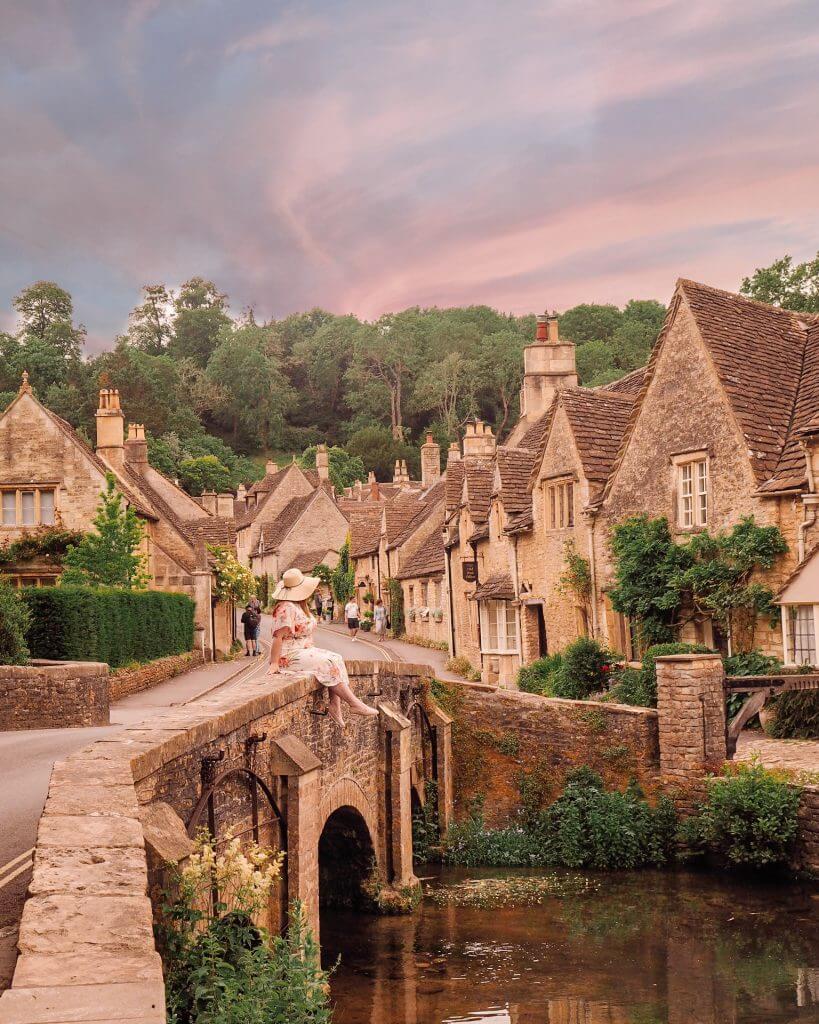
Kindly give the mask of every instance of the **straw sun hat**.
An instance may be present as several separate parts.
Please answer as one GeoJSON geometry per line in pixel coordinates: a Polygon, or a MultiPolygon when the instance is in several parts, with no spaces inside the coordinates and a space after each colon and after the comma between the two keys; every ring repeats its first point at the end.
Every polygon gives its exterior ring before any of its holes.
{"type": "Polygon", "coordinates": [[[272,596],[273,600],[287,600],[297,602],[306,600],[313,594],[320,582],[320,578],[316,577],[306,576],[298,568],[291,568],[284,573],[272,596]]]}

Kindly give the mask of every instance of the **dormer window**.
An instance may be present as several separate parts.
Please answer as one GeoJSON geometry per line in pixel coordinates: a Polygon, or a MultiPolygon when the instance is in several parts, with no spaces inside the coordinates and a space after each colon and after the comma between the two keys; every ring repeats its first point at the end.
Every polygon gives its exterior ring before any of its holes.
{"type": "Polygon", "coordinates": [[[673,462],[676,474],[677,506],[677,526],[683,529],[699,529],[708,526],[710,508],[709,461],[705,453],[699,452],[673,457],[673,462]]]}

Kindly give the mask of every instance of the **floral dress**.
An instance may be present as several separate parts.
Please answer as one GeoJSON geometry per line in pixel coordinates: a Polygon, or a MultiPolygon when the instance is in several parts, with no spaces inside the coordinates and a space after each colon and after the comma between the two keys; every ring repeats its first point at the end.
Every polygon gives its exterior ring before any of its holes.
{"type": "Polygon", "coordinates": [[[284,631],[282,653],[288,671],[304,672],[314,674],[319,683],[327,687],[332,687],[349,679],[343,657],[336,653],[313,646],[313,633],[316,626],[316,619],[305,613],[299,605],[290,601],[279,601],[272,615],[272,631],[274,635],[280,631],[284,631]]]}

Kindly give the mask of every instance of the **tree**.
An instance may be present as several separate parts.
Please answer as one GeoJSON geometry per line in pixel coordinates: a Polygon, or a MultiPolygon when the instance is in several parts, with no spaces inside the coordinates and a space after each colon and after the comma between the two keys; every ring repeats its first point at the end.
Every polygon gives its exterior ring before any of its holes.
{"type": "Polygon", "coordinates": [[[20,340],[25,343],[35,339],[57,349],[66,359],[79,357],[86,332],[83,326],[73,326],[73,302],[70,294],[53,282],[37,281],[12,300],[20,320],[20,340]]]}
{"type": "Polygon", "coordinates": [[[786,255],[775,261],[768,267],[756,269],[753,275],[743,279],[740,290],[742,294],[762,302],[775,305],[798,312],[819,312],[819,251],[814,259],[794,265],[790,255],[786,255]]]}
{"type": "Polygon", "coordinates": [[[178,467],[178,473],[181,485],[191,494],[197,496],[207,492],[225,493],[234,489],[230,471],[214,454],[180,460],[178,467]]]}
{"type": "Polygon", "coordinates": [[[476,369],[476,379],[483,411],[499,405],[500,416],[496,414],[491,417],[494,421],[498,438],[502,439],[507,425],[516,412],[523,375],[523,352],[526,342],[526,335],[513,327],[509,327],[484,337],[479,346],[476,369]]]}
{"type": "Polygon", "coordinates": [[[330,318],[326,319],[316,330],[293,344],[287,369],[292,383],[304,400],[294,407],[291,419],[298,424],[314,424],[326,435],[338,437],[340,425],[347,413],[345,401],[345,374],[349,368],[355,337],[361,326],[359,321],[352,316],[330,318]]]}
{"type": "Polygon", "coordinates": [[[264,446],[275,443],[280,437],[284,422],[284,416],[292,402],[293,394],[277,359],[266,352],[270,331],[266,328],[249,323],[237,328],[225,328],[219,336],[219,343],[207,364],[207,377],[219,389],[220,397],[215,412],[217,418],[231,429],[234,442],[264,446]]]}
{"type": "Polygon", "coordinates": [[[93,521],[95,531],[85,534],[79,544],[70,546],[63,559],[64,570],[60,579],[61,585],[86,585],[94,587],[108,586],[141,589],[146,586],[148,577],[145,568],[145,556],[138,551],[144,535],[144,528],[132,506],[123,507],[123,499],[116,486],[116,478],[109,472],[106,476],[106,488],[101,494],[97,513],[93,521]]]}
{"type": "Polygon", "coordinates": [[[129,342],[138,349],[153,355],[160,355],[166,350],[173,334],[173,328],[171,314],[173,307],[173,297],[162,283],[143,286],[144,301],[131,312],[128,333],[129,342]]]}
{"type": "Polygon", "coordinates": [[[460,352],[450,352],[441,359],[427,365],[418,378],[415,389],[414,404],[417,409],[436,412],[449,438],[455,437],[457,427],[461,420],[461,408],[463,399],[468,393],[474,377],[474,364],[469,363],[460,352]]]}
{"type": "MultiPolygon", "coordinates": [[[[330,482],[339,493],[359,480],[363,480],[366,475],[363,463],[359,455],[352,455],[343,448],[331,445],[328,449],[329,471],[330,482]]],[[[298,461],[303,468],[310,469],[315,468],[317,446],[313,445],[305,449],[298,461]]]]}
{"type": "Polygon", "coordinates": [[[388,428],[372,426],[360,429],[351,435],[345,447],[350,455],[359,457],[363,463],[365,471],[374,471],[378,480],[387,481],[392,479],[395,461],[401,459],[406,459],[410,473],[417,473],[420,459],[419,450],[405,442],[395,440],[388,428]]]}
{"type": "Polygon", "coordinates": [[[227,310],[227,296],[218,292],[215,284],[200,277],[194,277],[182,285],[174,301],[173,336],[169,343],[169,352],[176,358],[190,358],[201,367],[205,366],[219,343],[221,334],[231,323],[227,310]]]}
{"type": "Polygon", "coordinates": [[[623,314],[617,306],[610,304],[604,305],[584,303],[571,308],[559,316],[560,334],[577,345],[593,340],[610,341],[615,331],[622,321],[623,314]]]}
{"type": "Polygon", "coordinates": [[[0,578],[0,665],[24,665],[29,659],[29,650],[26,638],[30,622],[30,612],[15,589],[4,579],[0,578]]]}

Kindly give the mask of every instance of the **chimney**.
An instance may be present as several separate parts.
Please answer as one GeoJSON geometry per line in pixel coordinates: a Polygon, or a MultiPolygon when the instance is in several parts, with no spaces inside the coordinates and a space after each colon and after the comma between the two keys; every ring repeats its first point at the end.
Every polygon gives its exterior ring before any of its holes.
{"type": "Polygon", "coordinates": [[[236,501],[247,505],[247,490],[246,486],[242,483],[240,483],[237,488],[236,495],[236,501]]]}
{"type": "Polygon", "coordinates": [[[353,491],[353,495],[355,500],[362,501],[362,488],[363,486],[361,480],[354,480],[353,491]]]}
{"type": "Polygon", "coordinates": [[[217,511],[217,496],[215,492],[203,492],[200,500],[203,508],[208,512],[215,515],[217,511]]]}
{"type": "Polygon", "coordinates": [[[556,392],[565,388],[578,386],[575,357],[575,346],[571,341],[560,341],[557,315],[545,313],[537,316],[536,336],[534,343],[524,348],[524,380],[521,392],[521,415],[531,421],[538,418],[548,410],[556,392]]]}
{"type": "Polygon", "coordinates": [[[447,467],[456,462],[460,461],[461,457],[460,448],[456,442],[452,442],[449,447],[447,455],[447,467]]]}
{"type": "Polygon", "coordinates": [[[321,444],[317,446],[315,460],[317,472],[320,480],[329,480],[329,454],[326,444],[321,444]]]}
{"type": "Polygon", "coordinates": [[[401,477],[401,462],[397,459],[395,462],[394,468],[393,483],[395,484],[399,484],[402,482],[401,477]]]}
{"type": "Polygon", "coordinates": [[[272,475],[278,472],[279,467],[277,463],[273,460],[267,460],[265,468],[266,475],[272,475]]]}
{"type": "Polygon", "coordinates": [[[424,443],[421,447],[421,477],[424,488],[430,487],[441,477],[441,458],[440,447],[434,440],[432,434],[428,432],[424,443]]]}
{"type": "Polygon", "coordinates": [[[147,442],[145,436],[144,425],[131,423],[128,427],[128,436],[125,442],[125,460],[127,464],[139,472],[148,464],[147,442]]]}
{"type": "Polygon", "coordinates": [[[489,458],[494,457],[496,446],[496,440],[491,428],[481,420],[477,419],[467,424],[463,444],[463,452],[465,457],[470,456],[489,458]]]}
{"type": "Polygon", "coordinates": [[[98,454],[109,462],[118,467],[122,466],[124,459],[124,418],[120,405],[120,398],[118,389],[102,388],[99,393],[99,404],[96,414],[96,450],[98,454]]]}
{"type": "Polygon", "coordinates": [[[370,500],[376,501],[380,500],[380,493],[379,486],[373,471],[369,471],[367,484],[368,483],[370,491],[370,500]]]}
{"type": "Polygon", "coordinates": [[[234,496],[231,492],[217,493],[216,502],[216,514],[221,517],[233,518],[234,512],[234,496]]]}

